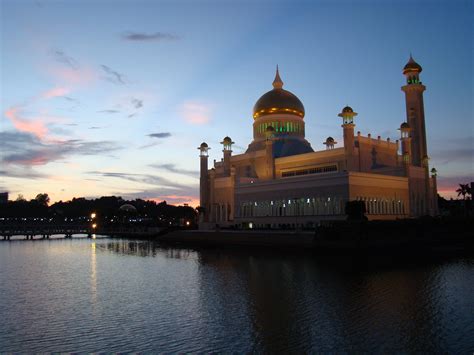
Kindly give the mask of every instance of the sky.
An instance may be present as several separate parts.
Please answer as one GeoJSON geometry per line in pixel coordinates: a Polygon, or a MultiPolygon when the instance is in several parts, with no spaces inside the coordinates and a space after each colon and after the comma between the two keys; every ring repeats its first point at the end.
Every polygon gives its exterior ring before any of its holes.
{"type": "Polygon", "coordinates": [[[305,106],[306,137],[315,150],[325,149],[322,143],[329,135],[342,142],[342,129],[338,114],[346,104],[358,112],[355,131],[394,140],[399,138],[398,126],[406,120],[402,69],[411,54],[423,68],[420,79],[427,88],[424,97],[430,167],[438,169],[438,188],[441,196],[452,197],[458,184],[474,181],[473,54],[473,5],[471,1],[337,1],[235,1],[51,0],[0,0],[0,160],[0,191],[8,191],[12,200],[19,194],[30,200],[40,193],[48,193],[52,202],[79,197],[121,196],[127,199],[144,198],[176,204],[198,205],[199,166],[198,147],[203,140],[210,145],[210,162],[222,158],[221,139],[229,134],[235,143],[234,154],[243,153],[252,139],[252,108],[260,96],[271,89],[277,63],[286,89],[297,95],[305,106]]]}

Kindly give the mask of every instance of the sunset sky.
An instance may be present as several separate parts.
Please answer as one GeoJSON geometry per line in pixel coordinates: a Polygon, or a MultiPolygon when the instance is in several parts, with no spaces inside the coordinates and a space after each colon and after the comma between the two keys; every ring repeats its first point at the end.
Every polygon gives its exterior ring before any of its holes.
{"type": "Polygon", "coordinates": [[[350,105],[358,112],[355,130],[396,140],[399,136],[398,128],[405,118],[402,69],[411,54],[423,68],[421,79],[427,87],[424,97],[430,166],[438,170],[440,194],[447,197],[455,196],[456,184],[474,181],[473,56],[473,1],[166,1],[91,1],[1,0],[0,110],[0,191],[8,191],[12,200],[20,193],[29,199],[45,191],[53,201],[110,195],[196,205],[198,201],[198,145],[205,140],[211,148],[210,161],[222,157],[220,142],[227,134],[235,141],[234,154],[243,152],[252,139],[252,107],[259,97],[271,88],[277,63],[286,89],[297,95],[306,107],[306,137],[315,150],[325,149],[322,143],[329,134],[342,143],[341,121],[337,114],[343,106],[350,105]]]}

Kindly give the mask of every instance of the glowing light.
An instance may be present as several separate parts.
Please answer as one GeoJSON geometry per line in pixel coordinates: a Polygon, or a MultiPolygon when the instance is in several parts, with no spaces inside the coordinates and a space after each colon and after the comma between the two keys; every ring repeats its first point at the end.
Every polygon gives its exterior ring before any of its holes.
{"type": "Polygon", "coordinates": [[[96,213],[91,213],[91,217],[93,220],[96,216],[96,213]]]}
{"type": "Polygon", "coordinates": [[[189,226],[190,225],[190,221],[186,221],[186,226],[189,226]]]}
{"type": "Polygon", "coordinates": [[[97,225],[95,222],[93,225],[92,223],[92,227],[94,230],[97,226],[97,225]]]}

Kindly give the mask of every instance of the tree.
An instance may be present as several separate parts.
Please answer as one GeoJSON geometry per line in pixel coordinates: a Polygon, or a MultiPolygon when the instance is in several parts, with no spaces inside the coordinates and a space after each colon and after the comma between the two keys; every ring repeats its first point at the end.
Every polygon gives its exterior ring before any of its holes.
{"type": "Polygon", "coordinates": [[[455,191],[458,193],[458,197],[462,195],[464,200],[466,199],[466,195],[472,195],[471,186],[470,188],[469,184],[459,184],[460,187],[455,191]]]}
{"type": "Polygon", "coordinates": [[[39,193],[35,198],[36,202],[41,205],[44,206],[48,206],[50,199],[47,193],[39,193]]]}
{"type": "Polygon", "coordinates": [[[25,202],[26,200],[23,195],[24,194],[18,194],[17,198],[16,199],[17,202],[25,202]]]}

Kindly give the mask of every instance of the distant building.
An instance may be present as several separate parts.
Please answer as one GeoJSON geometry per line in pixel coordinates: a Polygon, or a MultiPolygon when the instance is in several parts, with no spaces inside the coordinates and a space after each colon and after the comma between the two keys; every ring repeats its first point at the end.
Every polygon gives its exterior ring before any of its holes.
{"type": "Polygon", "coordinates": [[[0,204],[6,204],[8,202],[9,194],[8,192],[0,192],[0,204]]]}
{"type": "Polygon", "coordinates": [[[284,88],[277,68],[272,90],[264,94],[256,103],[253,110],[253,140],[244,154],[232,155],[233,140],[229,137],[223,138],[223,159],[208,169],[208,145],[203,142],[199,148],[201,164],[200,183],[201,227],[208,228],[218,224],[222,226],[273,227],[312,225],[324,219],[345,219],[345,202],[354,200],[365,201],[368,219],[392,219],[437,214],[437,204],[436,169],[429,172],[423,100],[424,85],[420,81],[421,66],[411,57],[403,70],[407,82],[401,89],[405,93],[407,120],[400,125],[401,138],[395,142],[379,137],[363,136],[360,132],[354,133],[357,113],[348,105],[337,115],[342,119],[343,147],[335,147],[337,143],[331,136],[324,143],[326,150],[314,151],[305,137],[305,109],[299,98],[284,88]]]}

